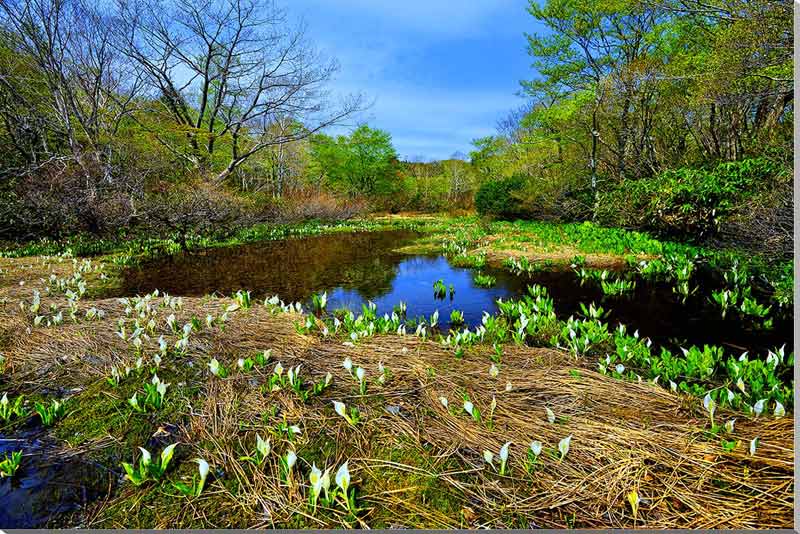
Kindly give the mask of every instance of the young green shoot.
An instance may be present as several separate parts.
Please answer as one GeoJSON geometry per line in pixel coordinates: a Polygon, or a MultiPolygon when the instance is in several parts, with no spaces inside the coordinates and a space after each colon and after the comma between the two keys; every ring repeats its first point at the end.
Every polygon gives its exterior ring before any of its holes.
{"type": "Polygon", "coordinates": [[[14,451],[4,457],[0,462],[0,479],[13,477],[16,473],[22,461],[22,451],[14,451]]]}
{"type": "Polygon", "coordinates": [[[40,418],[43,426],[48,427],[53,425],[56,420],[64,416],[66,409],[64,403],[57,400],[52,400],[52,402],[48,404],[42,403],[37,401],[34,406],[34,409],[40,418]]]}

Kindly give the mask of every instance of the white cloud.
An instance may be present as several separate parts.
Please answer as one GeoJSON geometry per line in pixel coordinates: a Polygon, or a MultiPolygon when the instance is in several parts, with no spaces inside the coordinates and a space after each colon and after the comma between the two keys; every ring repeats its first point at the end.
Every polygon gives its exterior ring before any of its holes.
{"type": "Polygon", "coordinates": [[[499,54],[524,54],[520,22],[527,0],[410,0],[402,2],[385,0],[292,0],[287,6],[292,14],[303,16],[308,24],[309,36],[325,54],[338,58],[341,69],[331,86],[334,94],[363,93],[374,105],[350,124],[329,133],[338,134],[363,121],[390,132],[399,153],[404,156],[424,155],[430,158],[446,158],[456,151],[469,152],[473,139],[494,133],[497,120],[521,103],[514,94],[519,80],[507,71],[501,75],[496,68],[499,54]],[[507,51],[495,41],[499,35],[515,42],[518,34],[520,46],[507,51]]]}

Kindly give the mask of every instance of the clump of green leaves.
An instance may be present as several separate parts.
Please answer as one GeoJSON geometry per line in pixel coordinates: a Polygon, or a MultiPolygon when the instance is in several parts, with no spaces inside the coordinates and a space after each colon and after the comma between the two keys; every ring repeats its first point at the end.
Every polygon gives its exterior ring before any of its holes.
{"type": "Polygon", "coordinates": [[[433,288],[434,298],[441,300],[445,299],[447,295],[447,288],[443,280],[439,279],[433,284],[433,288]]]}
{"type": "Polygon", "coordinates": [[[138,465],[126,463],[121,464],[126,473],[126,478],[132,482],[135,486],[139,486],[148,480],[159,481],[167,470],[174,453],[177,443],[168,446],[163,449],[159,457],[154,460],[149,451],[139,446],[141,453],[138,465]]]}
{"type": "Polygon", "coordinates": [[[8,423],[14,418],[21,418],[25,416],[26,412],[23,405],[24,399],[24,395],[19,395],[12,403],[8,398],[7,393],[4,393],[0,401],[0,419],[4,423],[8,423]]]}
{"type": "Polygon", "coordinates": [[[144,398],[140,402],[137,391],[128,401],[129,405],[136,411],[140,413],[144,413],[148,411],[154,411],[162,408],[167,389],[170,384],[164,382],[155,374],[149,382],[145,382],[143,387],[145,391],[144,398]]]}
{"type": "Polygon", "coordinates": [[[9,478],[15,475],[22,461],[22,451],[14,451],[4,457],[0,462],[0,478],[9,478]]]}
{"type": "Polygon", "coordinates": [[[636,286],[636,282],[621,279],[620,279],[606,281],[606,280],[601,281],[601,287],[605,295],[612,296],[617,296],[632,292],[636,286]]]}
{"type": "Polygon", "coordinates": [[[464,324],[464,315],[462,311],[456,310],[452,310],[450,316],[450,326],[459,326],[464,324]]]}
{"type": "Polygon", "coordinates": [[[487,274],[480,273],[476,273],[473,278],[473,282],[477,287],[486,288],[494,287],[497,281],[495,277],[487,274]]]}
{"type": "Polygon", "coordinates": [[[64,416],[66,411],[65,404],[62,402],[54,399],[49,403],[35,402],[34,409],[39,416],[43,426],[48,427],[53,425],[56,420],[64,416]]]}
{"type": "Polygon", "coordinates": [[[327,303],[327,292],[321,294],[313,294],[311,297],[312,304],[312,308],[315,313],[322,313],[326,309],[327,303]]]}
{"type": "Polygon", "coordinates": [[[238,290],[233,297],[238,306],[244,309],[249,309],[251,306],[251,292],[249,291],[238,290]]]}

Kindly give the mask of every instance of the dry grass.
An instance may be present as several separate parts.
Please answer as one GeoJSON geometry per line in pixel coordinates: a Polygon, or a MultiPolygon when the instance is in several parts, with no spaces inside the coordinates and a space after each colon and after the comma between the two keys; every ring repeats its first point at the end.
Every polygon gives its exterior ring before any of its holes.
{"type": "MultiPolygon", "coordinates": [[[[753,420],[741,414],[719,413],[718,420],[736,417],[737,449],[726,453],[717,438],[707,436],[708,422],[697,399],[676,395],[654,385],[623,382],[594,372],[592,364],[549,349],[506,346],[498,378],[488,376],[490,347],[471,349],[462,361],[439,344],[411,337],[379,336],[349,347],[339,341],[296,334],[290,314],[274,314],[259,304],[233,313],[224,331],[206,329],[192,336],[188,355],[166,363],[181,371],[190,359],[196,366],[184,379],[198,386],[194,396],[171,400],[181,409],[170,438],[182,441],[182,458],[173,478],[192,473],[192,457],[204,456],[219,472],[199,499],[179,498],[167,485],[121,486],[85,514],[87,526],[168,527],[481,527],[692,528],[715,529],[786,528],[792,527],[793,431],[791,418],[753,420]],[[272,367],[245,374],[235,370],[235,360],[269,348],[285,368],[300,364],[306,381],[334,374],[332,387],[304,404],[290,391],[262,392],[272,367]],[[355,520],[340,507],[312,512],[307,502],[307,474],[312,463],[333,468],[348,460],[361,509],[355,520]],[[300,425],[303,431],[293,444],[273,433],[274,455],[260,468],[238,458],[252,451],[256,432],[267,437],[281,421],[300,425]],[[561,461],[545,452],[533,474],[525,471],[528,442],[538,440],[551,450],[568,434],[573,436],[569,454],[561,461]],[[483,450],[497,452],[504,442],[511,441],[509,474],[501,477],[481,459],[483,450]],[[278,454],[295,447],[300,458],[292,486],[278,482],[278,454]],[[465,391],[486,417],[493,397],[497,400],[491,427],[476,423],[462,411],[460,393],[465,391]],[[366,369],[370,383],[365,397],[340,363],[347,356],[366,369]],[[363,421],[353,428],[333,412],[331,399],[359,407],[363,421]],[[214,355],[234,371],[226,380],[208,376],[204,365],[214,355]],[[391,372],[384,387],[375,383],[379,361],[391,372]],[[626,496],[633,490],[643,500],[635,516],[626,496]],[[752,457],[747,443],[758,435],[762,443],[752,457]],[[544,406],[550,407],[559,419],[554,424],[547,422],[544,406]],[[450,412],[438,400],[442,395],[450,400],[450,412]]],[[[131,351],[113,332],[123,307],[115,300],[81,301],[82,310],[92,305],[107,311],[105,320],[26,331],[31,321],[21,315],[15,299],[30,296],[30,285],[44,275],[35,260],[0,260],[5,280],[0,296],[10,300],[0,311],[5,341],[1,348],[9,362],[10,390],[32,392],[55,385],[88,392],[75,394],[77,402],[96,402],[90,386],[105,379],[110,365],[131,360],[131,351]],[[26,273],[30,274],[22,291],[16,282],[26,273]]],[[[186,298],[178,322],[220,313],[230,300],[186,298]]],[[[109,427],[108,438],[83,444],[83,453],[118,446],[122,439],[109,427]]],[[[150,419],[154,436],[165,423],[157,417],[150,419]]],[[[170,312],[160,309],[160,328],[170,312]]]]}

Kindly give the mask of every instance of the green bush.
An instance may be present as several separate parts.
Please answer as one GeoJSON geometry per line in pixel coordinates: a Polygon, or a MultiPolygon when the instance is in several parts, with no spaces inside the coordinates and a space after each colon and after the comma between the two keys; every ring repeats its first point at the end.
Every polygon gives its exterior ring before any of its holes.
{"type": "Polygon", "coordinates": [[[519,217],[524,213],[520,196],[526,184],[526,177],[518,174],[511,177],[488,180],[479,188],[475,195],[475,206],[479,214],[507,218],[519,217]]]}
{"type": "Polygon", "coordinates": [[[601,195],[596,219],[603,224],[649,230],[664,236],[698,239],[714,236],[724,221],[732,215],[743,202],[769,187],[779,177],[787,173],[783,166],[766,158],[755,158],[736,162],[721,163],[712,169],[698,169],[684,168],[669,170],[650,178],[624,181],[612,190],[601,195]]]}

